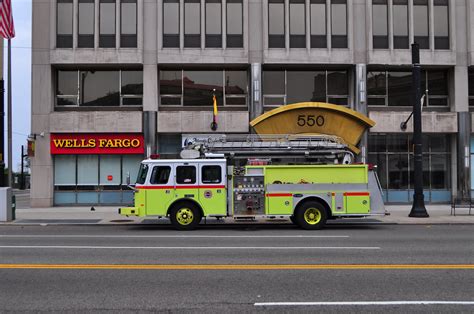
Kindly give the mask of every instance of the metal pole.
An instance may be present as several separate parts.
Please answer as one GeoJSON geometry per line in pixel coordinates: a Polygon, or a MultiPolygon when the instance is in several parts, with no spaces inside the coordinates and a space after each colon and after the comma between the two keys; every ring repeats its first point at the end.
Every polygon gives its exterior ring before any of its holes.
{"type": "Polygon", "coordinates": [[[412,62],[413,66],[412,73],[413,107],[413,118],[414,128],[413,135],[414,157],[414,190],[413,205],[409,217],[429,217],[424,204],[423,183],[422,144],[422,128],[421,105],[420,74],[421,71],[420,64],[419,45],[415,42],[412,46],[412,62]]]}
{"type": "Polygon", "coordinates": [[[21,145],[21,167],[20,186],[20,190],[24,190],[25,188],[24,168],[24,147],[25,146],[21,145]]]}
{"type": "MultiPolygon", "coordinates": [[[[0,81],[0,128],[1,132],[0,137],[0,185],[1,187],[5,186],[5,177],[4,172],[5,166],[5,162],[4,156],[5,158],[4,149],[4,132],[5,128],[4,123],[5,125],[4,116],[5,116],[4,111],[4,96],[5,92],[4,87],[4,81],[2,78],[0,81]]],[[[3,58],[1,61],[3,62],[3,58]]]]}
{"type": "Polygon", "coordinates": [[[8,114],[8,185],[6,186],[12,187],[12,91],[11,58],[11,39],[8,39],[8,102],[7,106],[8,114]]]}

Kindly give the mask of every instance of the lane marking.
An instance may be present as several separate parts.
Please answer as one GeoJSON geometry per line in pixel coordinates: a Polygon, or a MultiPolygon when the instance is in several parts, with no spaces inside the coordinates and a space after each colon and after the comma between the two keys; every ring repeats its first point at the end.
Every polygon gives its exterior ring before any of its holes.
{"type": "Polygon", "coordinates": [[[474,305],[474,301],[363,301],[359,302],[355,301],[356,302],[267,302],[255,303],[254,306],[352,306],[383,305],[474,305]]]}
{"type": "Polygon", "coordinates": [[[380,247],[309,247],[300,246],[296,247],[294,246],[290,247],[266,246],[248,246],[244,247],[236,246],[224,246],[220,247],[212,246],[180,247],[172,246],[73,246],[57,245],[53,246],[41,245],[23,245],[17,246],[13,245],[9,246],[3,245],[0,248],[6,249],[10,248],[11,249],[133,249],[156,250],[379,250],[380,247]]]}
{"type": "Polygon", "coordinates": [[[216,235],[0,235],[0,238],[348,238],[351,236],[345,235],[255,235],[251,236],[243,235],[224,235],[220,236],[216,235]]]}
{"type": "Polygon", "coordinates": [[[365,270],[379,270],[387,269],[391,270],[412,269],[420,270],[435,269],[439,269],[446,270],[450,269],[461,270],[474,270],[474,264],[412,264],[385,264],[383,265],[371,264],[301,264],[206,264],[0,264],[0,269],[95,269],[118,270],[365,270]]]}

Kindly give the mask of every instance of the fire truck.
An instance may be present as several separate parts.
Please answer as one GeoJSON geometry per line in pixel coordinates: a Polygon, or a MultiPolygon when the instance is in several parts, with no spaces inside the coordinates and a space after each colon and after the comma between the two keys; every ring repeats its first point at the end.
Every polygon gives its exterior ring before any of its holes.
{"type": "Polygon", "coordinates": [[[134,207],[119,208],[120,215],[144,217],[151,216],[168,217],[175,228],[179,230],[190,230],[196,228],[203,218],[232,218],[236,220],[251,219],[277,219],[288,218],[295,224],[304,229],[321,229],[328,219],[335,219],[351,217],[362,217],[386,214],[380,187],[374,168],[370,165],[353,163],[354,155],[342,140],[333,136],[266,136],[249,135],[239,138],[232,138],[225,136],[186,142],[180,159],[161,159],[157,156],[152,156],[141,163],[134,190],[134,207]]]}

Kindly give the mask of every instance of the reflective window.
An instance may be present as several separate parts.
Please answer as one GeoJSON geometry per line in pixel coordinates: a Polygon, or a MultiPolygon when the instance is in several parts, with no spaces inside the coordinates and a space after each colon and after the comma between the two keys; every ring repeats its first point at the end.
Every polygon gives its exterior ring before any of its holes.
{"type": "Polygon", "coordinates": [[[289,10],[290,18],[290,48],[306,48],[306,25],[305,20],[306,22],[305,9],[305,0],[290,0],[290,12],[289,10]]]}
{"type": "Polygon", "coordinates": [[[184,47],[192,47],[196,48],[201,47],[201,19],[200,0],[185,0],[184,15],[184,47]]]}
{"type": "Polygon", "coordinates": [[[387,85],[386,72],[372,71],[367,72],[367,84],[368,106],[385,106],[387,97],[387,85]]]}
{"type": "Polygon", "coordinates": [[[227,11],[226,15],[227,21],[227,42],[226,44],[228,48],[243,48],[243,5],[242,0],[227,0],[227,11]]]}
{"type": "Polygon", "coordinates": [[[130,178],[130,184],[135,184],[139,169],[140,164],[143,159],[143,156],[139,155],[123,155],[122,158],[122,185],[127,185],[127,176],[131,177],[130,178]]]}
{"type": "Polygon", "coordinates": [[[264,94],[275,95],[283,95],[286,93],[285,88],[286,83],[285,80],[285,71],[263,71],[263,90],[264,94]]]}
{"type": "Polygon", "coordinates": [[[134,70],[120,71],[119,70],[101,71],[90,70],[86,71],[81,71],[57,70],[57,107],[68,106],[118,106],[122,105],[127,106],[138,105],[142,105],[143,85],[143,72],[134,70]]]}
{"type": "Polygon", "coordinates": [[[56,48],[72,48],[73,44],[73,34],[72,36],[73,28],[73,0],[58,0],[57,5],[57,27],[56,48]]]}
{"type": "Polygon", "coordinates": [[[213,95],[216,95],[218,106],[247,106],[248,75],[246,70],[200,70],[160,70],[160,105],[181,106],[190,106],[209,107],[213,105],[213,95]]]}
{"type": "Polygon", "coordinates": [[[180,7],[179,0],[164,0],[163,5],[163,47],[172,47],[179,48],[180,18],[180,7]]]}
{"type": "Polygon", "coordinates": [[[434,31],[435,49],[450,49],[449,36],[449,7],[448,0],[434,0],[433,15],[434,13],[434,31]]]}
{"type": "Polygon", "coordinates": [[[372,9],[372,13],[373,21],[372,19],[373,39],[373,49],[388,49],[388,5],[387,0],[373,0],[372,3],[373,4],[372,9]]]}
{"type": "Polygon", "coordinates": [[[98,185],[99,181],[99,161],[98,155],[77,155],[77,185],[88,186],[87,189],[93,188],[93,187],[98,185]]]}
{"type": "Polygon", "coordinates": [[[100,157],[99,168],[99,184],[106,187],[103,188],[107,190],[116,189],[120,189],[121,181],[121,156],[117,155],[103,155],[100,157]]]}
{"type": "Polygon", "coordinates": [[[176,169],[176,180],[177,184],[192,184],[196,183],[196,167],[194,166],[177,166],[176,169]]]}
{"type": "Polygon", "coordinates": [[[100,0],[99,13],[99,47],[107,48],[111,48],[115,47],[115,22],[116,12],[115,14],[116,5],[115,0],[100,0]]]}
{"type": "Polygon", "coordinates": [[[428,17],[429,13],[428,6],[428,0],[413,0],[413,12],[414,34],[414,41],[420,45],[420,49],[429,49],[429,21],[428,17]]]}
{"type": "Polygon", "coordinates": [[[268,14],[269,22],[268,20],[269,44],[269,48],[285,48],[285,7],[284,0],[268,0],[268,14]]]}
{"type": "Polygon", "coordinates": [[[409,49],[408,28],[408,0],[393,0],[393,39],[394,49],[409,49]]]}
{"type": "Polygon", "coordinates": [[[54,159],[54,182],[55,186],[76,186],[76,155],[56,155],[54,159]]]}
{"type": "Polygon", "coordinates": [[[94,22],[95,18],[94,11],[95,3],[94,5],[94,0],[79,0],[78,7],[79,20],[78,31],[78,47],[83,48],[94,48],[94,22]]]}
{"type": "Polygon", "coordinates": [[[331,14],[332,40],[331,38],[332,44],[332,48],[348,48],[347,33],[347,0],[331,0],[331,14]]]}
{"type": "Polygon", "coordinates": [[[146,182],[146,178],[148,173],[149,166],[146,164],[141,164],[140,167],[137,178],[136,183],[139,184],[143,184],[146,182]]]}
{"type": "Polygon", "coordinates": [[[211,166],[202,166],[202,183],[221,183],[222,179],[222,173],[221,166],[209,165],[211,166]]]}
{"type": "Polygon", "coordinates": [[[217,48],[222,47],[222,5],[221,0],[206,0],[205,7],[206,34],[205,39],[205,43],[206,47],[217,48]]]}
{"type": "Polygon", "coordinates": [[[137,0],[121,0],[121,23],[120,46],[126,48],[137,47],[137,0]]]}
{"type": "Polygon", "coordinates": [[[150,179],[150,183],[153,184],[167,184],[169,180],[169,178],[171,171],[171,167],[167,166],[155,166],[153,169],[150,179]]]}
{"type": "Polygon", "coordinates": [[[311,32],[311,48],[327,48],[326,12],[326,0],[311,0],[310,3],[311,32]]]}
{"type": "Polygon", "coordinates": [[[388,106],[412,106],[412,94],[411,90],[412,82],[412,72],[388,72],[387,83],[388,81],[388,106]]]}

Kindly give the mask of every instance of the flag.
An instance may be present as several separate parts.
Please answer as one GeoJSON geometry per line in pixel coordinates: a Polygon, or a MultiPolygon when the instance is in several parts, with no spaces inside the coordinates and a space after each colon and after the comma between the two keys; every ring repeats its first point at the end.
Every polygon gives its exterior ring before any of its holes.
{"type": "Polygon", "coordinates": [[[218,112],[217,107],[217,100],[215,94],[213,94],[213,120],[211,124],[211,130],[216,131],[218,126],[217,123],[217,116],[218,112]]]}
{"type": "Polygon", "coordinates": [[[0,36],[1,36],[6,39],[10,39],[14,37],[15,37],[13,18],[11,6],[11,0],[0,0],[0,36]]]}

